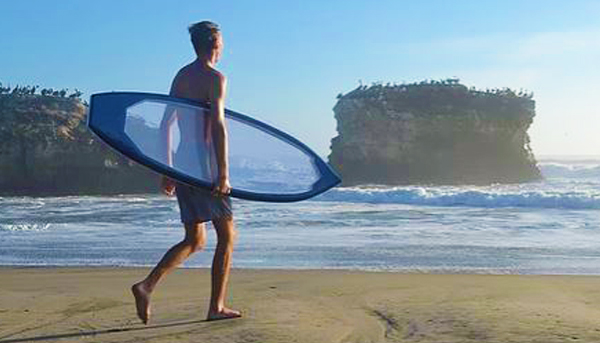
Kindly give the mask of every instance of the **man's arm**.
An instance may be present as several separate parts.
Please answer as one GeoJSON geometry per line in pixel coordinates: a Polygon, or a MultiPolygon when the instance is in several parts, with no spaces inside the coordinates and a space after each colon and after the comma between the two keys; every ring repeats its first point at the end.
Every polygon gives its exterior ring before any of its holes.
{"type": "Polygon", "coordinates": [[[159,128],[161,136],[161,140],[164,144],[163,155],[165,158],[168,165],[172,167],[173,165],[171,150],[171,127],[176,118],[176,111],[174,107],[167,105],[162,119],[159,128]]]}
{"type": "MultiPolygon", "coordinates": [[[[170,129],[173,123],[177,119],[177,115],[175,107],[167,105],[164,112],[160,125],[159,129],[161,136],[161,140],[164,144],[163,153],[168,165],[172,167],[173,165],[172,161],[171,146],[171,131],[170,129]]],[[[171,86],[170,92],[170,96],[177,96],[178,90],[177,92],[179,73],[174,79],[171,86]]]]}
{"type": "Polygon", "coordinates": [[[228,194],[230,190],[228,163],[228,139],[226,126],[225,122],[224,107],[226,91],[226,78],[221,73],[215,72],[213,79],[210,95],[210,115],[212,124],[212,128],[215,145],[218,170],[218,178],[215,191],[224,194],[228,194]]]}
{"type": "MultiPolygon", "coordinates": [[[[171,127],[177,116],[176,110],[173,106],[167,105],[160,124],[159,131],[161,136],[161,140],[164,144],[163,155],[165,158],[168,165],[172,167],[173,166],[173,162],[171,150],[171,127]]],[[[161,188],[164,193],[170,196],[174,194],[174,189],[175,185],[173,181],[164,175],[161,182],[161,188]]],[[[179,73],[174,79],[171,86],[170,93],[171,96],[177,96],[178,92],[177,88],[178,86],[178,79],[179,73]]]]}

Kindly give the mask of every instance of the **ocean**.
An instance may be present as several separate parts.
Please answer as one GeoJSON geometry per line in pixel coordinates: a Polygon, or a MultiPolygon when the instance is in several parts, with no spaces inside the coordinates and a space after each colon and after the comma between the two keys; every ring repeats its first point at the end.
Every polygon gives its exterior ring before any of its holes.
{"type": "MultiPolygon", "coordinates": [[[[523,184],[480,186],[421,186],[389,187],[373,186],[336,188],[316,198],[298,203],[278,204],[234,200],[234,210],[239,237],[234,251],[233,268],[340,269],[400,272],[509,274],[561,274],[600,275],[600,160],[548,160],[540,161],[544,181],[523,184]]],[[[0,266],[153,266],[169,248],[184,237],[176,199],[158,195],[125,195],[121,196],[0,197],[0,266]]],[[[211,228],[206,250],[196,254],[185,263],[184,267],[210,267],[216,239],[211,228]]]]}

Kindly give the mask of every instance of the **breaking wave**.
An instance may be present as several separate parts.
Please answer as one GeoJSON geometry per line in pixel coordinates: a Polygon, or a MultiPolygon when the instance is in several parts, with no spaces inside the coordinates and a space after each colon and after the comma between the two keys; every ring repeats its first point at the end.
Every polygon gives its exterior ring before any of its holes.
{"type": "Polygon", "coordinates": [[[334,189],[316,199],[322,201],[332,201],[362,203],[419,205],[432,206],[459,206],[492,208],[497,207],[551,208],[562,209],[600,209],[600,191],[596,190],[584,191],[520,190],[470,189],[463,187],[404,187],[382,188],[359,188],[350,187],[334,189]]]}

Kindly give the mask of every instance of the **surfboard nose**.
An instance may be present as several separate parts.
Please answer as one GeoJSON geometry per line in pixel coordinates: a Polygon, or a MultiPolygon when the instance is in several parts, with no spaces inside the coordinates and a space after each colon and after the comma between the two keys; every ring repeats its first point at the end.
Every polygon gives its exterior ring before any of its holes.
{"type": "Polygon", "coordinates": [[[125,117],[121,114],[125,112],[126,108],[141,100],[145,97],[138,93],[116,92],[101,93],[93,94],[90,99],[90,106],[88,116],[88,127],[96,133],[109,134],[123,127],[125,122],[125,117]]]}

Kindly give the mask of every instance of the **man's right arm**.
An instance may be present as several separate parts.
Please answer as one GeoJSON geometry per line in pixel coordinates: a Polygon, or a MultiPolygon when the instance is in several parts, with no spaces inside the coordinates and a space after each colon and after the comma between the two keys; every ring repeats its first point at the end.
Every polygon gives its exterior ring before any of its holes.
{"type": "Polygon", "coordinates": [[[220,73],[215,71],[213,75],[212,85],[210,95],[210,105],[211,103],[210,114],[215,145],[218,170],[218,177],[215,192],[223,194],[229,194],[231,187],[229,181],[228,158],[228,139],[224,112],[226,88],[226,78],[220,73]]]}
{"type": "MultiPolygon", "coordinates": [[[[161,135],[161,140],[164,144],[163,152],[167,164],[172,167],[173,163],[171,149],[171,140],[170,129],[177,116],[175,108],[167,104],[163,117],[161,121],[159,130],[161,135]]],[[[161,182],[161,189],[165,194],[170,196],[174,194],[175,183],[171,179],[164,175],[161,182]]],[[[179,84],[178,82],[179,74],[178,72],[172,83],[170,91],[170,96],[177,96],[179,84]]]]}

